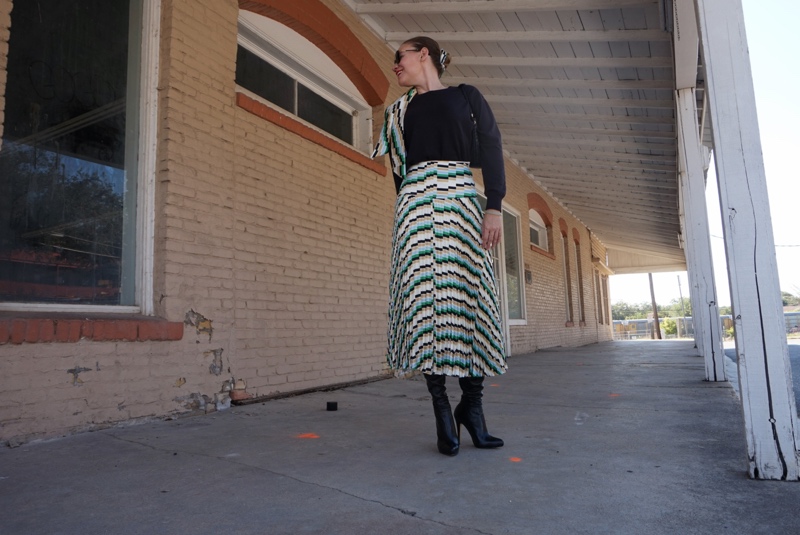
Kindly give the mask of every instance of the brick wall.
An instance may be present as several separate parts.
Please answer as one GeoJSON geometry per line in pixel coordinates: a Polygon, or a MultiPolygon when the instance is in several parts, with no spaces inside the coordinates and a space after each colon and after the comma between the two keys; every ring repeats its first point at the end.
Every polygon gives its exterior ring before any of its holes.
{"type": "Polygon", "coordinates": [[[178,317],[190,309],[214,319],[215,333],[231,375],[248,380],[248,391],[258,396],[375,376],[384,369],[388,250],[390,233],[391,184],[382,176],[306,138],[267,121],[237,106],[234,81],[237,3],[170,1],[164,38],[169,63],[162,72],[165,94],[164,121],[170,125],[161,144],[166,216],[163,220],[165,281],[162,305],[165,317],[178,317]]]}

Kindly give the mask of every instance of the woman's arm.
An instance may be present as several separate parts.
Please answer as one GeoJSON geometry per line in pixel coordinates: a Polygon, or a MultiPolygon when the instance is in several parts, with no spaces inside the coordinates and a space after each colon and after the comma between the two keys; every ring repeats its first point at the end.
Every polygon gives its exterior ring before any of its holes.
{"type": "Polygon", "coordinates": [[[476,118],[481,155],[481,165],[487,202],[487,209],[501,210],[502,202],[506,192],[504,160],[501,135],[492,111],[488,104],[477,88],[467,85],[466,90],[473,112],[476,118]]]}

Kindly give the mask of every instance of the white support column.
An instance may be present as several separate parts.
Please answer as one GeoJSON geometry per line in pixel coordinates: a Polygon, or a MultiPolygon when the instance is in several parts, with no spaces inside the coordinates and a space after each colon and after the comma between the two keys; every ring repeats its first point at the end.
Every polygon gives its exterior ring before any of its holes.
{"type": "Polygon", "coordinates": [[[676,90],[679,148],[682,162],[680,176],[683,195],[685,214],[686,250],[690,259],[693,314],[696,341],[705,361],[706,381],[726,381],[720,321],[713,267],[707,209],[705,202],[705,176],[700,146],[699,127],[695,102],[695,91],[690,88],[676,90]]]}
{"type": "MultiPolygon", "coordinates": [[[[675,60],[675,77],[676,89],[695,88],[697,79],[699,40],[694,0],[674,0],[672,5],[673,9],[673,52],[675,60]]],[[[691,197],[686,184],[686,158],[679,147],[679,166],[680,204],[682,215],[683,244],[687,261],[687,273],[689,281],[688,291],[692,306],[696,347],[701,355],[706,356],[705,338],[706,322],[703,316],[703,304],[699,297],[697,274],[699,270],[691,239],[694,231],[692,220],[691,197]]],[[[708,363],[706,363],[706,378],[709,379],[708,363]]],[[[681,128],[678,133],[680,147],[681,128]]]]}
{"type": "Polygon", "coordinates": [[[741,0],[696,0],[709,96],[709,110],[714,133],[714,149],[735,328],[735,337],[749,460],[750,477],[762,479],[798,480],[800,472],[796,407],[792,384],[765,176],[741,0]]]}
{"type": "MultiPolygon", "coordinates": [[[[684,158],[679,149],[679,201],[681,209],[681,225],[683,241],[683,247],[686,255],[688,283],[687,291],[689,295],[691,305],[695,345],[700,355],[705,357],[704,336],[705,323],[699,315],[701,308],[701,304],[698,298],[698,294],[695,274],[698,270],[694,253],[690,245],[692,231],[687,228],[691,226],[691,217],[687,199],[686,175],[684,158]]],[[[706,366],[706,380],[708,380],[708,371],[706,366]]],[[[680,128],[678,134],[680,147],[680,128]]]]}

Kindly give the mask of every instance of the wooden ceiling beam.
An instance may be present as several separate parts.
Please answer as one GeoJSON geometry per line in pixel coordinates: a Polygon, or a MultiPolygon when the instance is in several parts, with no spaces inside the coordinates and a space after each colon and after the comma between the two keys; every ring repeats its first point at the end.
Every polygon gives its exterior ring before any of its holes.
{"type": "Polygon", "coordinates": [[[616,196],[598,193],[596,190],[578,191],[559,189],[550,190],[554,195],[561,199],[569,199],[565,203],[571,207],[582,206],[586,203],[590,205],[602,203],[607,210],[619,209],[629,211],[633,209],[637,209],[656,217],[666,218],[667,221],[673,222],[677,216],[677,209],[671,209],[662,205],[677,205],[677,197],[660,199],[655,202],[643,200],[632,195],[617,194],[616,196]]]}
{"type": "MultiPolygon", "coordinates": [[[[670,253],[664,253],[663,256],[658,252],[646,247],[633,247],[631,243],[627,243],[625,239],[620,242],[616,242],[612,247],[606,242],[607,249],[612,249],[616,251],[647,256],[653,257],[654,256],[658,257],[660,256],[666,258],[673,258],[675,251],[671,248],[669,249],[670,253]]],[[[679,249],[678,251],[683,258],[683,250],[679,249]]],[[[637,243],[641,243],[640,239],[637,243]]],[[[623,230],[619,232],[625,232],[623,230]]]]}
{"type": "Polygon", "coordinates": [[[535,176],[536,174],[537,165],[552,165],[555,163],[561,165],[564,172],[574,172],[584,170],[590,170],[595,172],[599,175],[607,174],[619,170],[635,171],[641,173],[651,170],[667,170],[671,172],[677,172],[675,166],[665,169],[665,166],[660,166],[652,164],[646,164],[623,162],[616,163],[600,161],[593,162],[588,160],[580,160],[589,162],[589,164],[570,163],[569,158],[551,158],[541,157],[539,158],[525,158],[519,160],[519,165],[535,176]]]}
{"type": "MultiPolygon", "coordinates": [[[[650,155],[634,153],[613,152],[602,149],[590,149],[576,146],[568,149],[556,148],[547,148],[547,156],[560,155],[569,158],[574,159],[578,154],[583,155],[602,162],[637,162],[641,161],[656,162],[663,162],[668,165],[676,162],[678,156],[672,156],[650,155]]],[[[531,152],[513,152],[509,150],[509,153],[522,160],[529,156],[536,157],[540,156],[541,152],[537,151],[531,152]]]]}
{"type": "Polygon", "coordinates": [[[490,95],[483,95],[488,103],[516,104],[550,106],[577,106],[610,108],[615,107],[619,108],[654,109],[666,108],[671,109],[675,108],[674,100],[638,99],[588,98],[576,97],[548,97],[505,95],[490,95]]]}
{"type": "Polygon", "coordinates": [[[537,172],[540,174],[535,177],[544,176],[561,175],[577,179],[588,179],[593,177],[615,179],[627,182],[636,183],[646,185],[659,185],[670,184],[670,187],[677,187],[677,176],[671,172],[662,173],[650,172],[645,173],[641,172],[624,170],[615,170],[611,171],[605,170],[569,169],[565,171],[564,165],[547,164],[537,166],[537,172]]]}
{"type": "Polygon", "coordinates": [[[610,90],[652,90],[656,89],[669,90],[674,90],[674,82],[670,80],[604,80],[582,79],[544,79],[528,78],[520,79],[448,76],[446,80],[449,85],[470,84],[481,88],[486,87],[543,89],[587,89],[610,90]]]}
{"type": "Polygon", "coordinates": [[[602,204],[602,207],[595,199],[588,197],[579,197],[564,203],[574,211],[579,206],[582,213],[589,213],[589,210],[594,210],[594,213],[615,214],[622,212],[628,217],[635,215],[646,217],[651,221],[659,220],[666,223],[678,225],[678,212],[677,207],[672,210],[656,206],[635,204],[627,202],[614,204],[602,204]]]}
{"type": "Polygon", "coordinates": [[[658,0],[537,0],[533,2],[529,0],[471,0],[467,2],[434,1],[421,3],[397,1],[390,3],[355,3],[355,13],[367,15],[386,15],[405,14],[409,15],[434,14],[490,13],[577,10],[619,9],[635,7],[644,7],[658,3],[658,0]]]}
{"type": "MultiPolygon", "coordinates": [[[[580,207],[580,212],[576,211],[576,215],[581,218],[588,214],[601,215],[607,221],[630,221],[633,217],[639,221],[651,222],[657,219],[666,225],[672,225],[675,229],[680,230],[678,210],[677,207],[671,213],[664,210],[654,212],[649,207],[645,208],[641,208],[628,205],[622,206],[616,205],[612,207],[604,204],[599,204],[590,200],[583,202],[577,202],[567,203],[567,206],[574,210],[580,207]]],[[[635,230],[635,226],[629,226],[630,231],[635,230]]]]}
{"type": "Polygon", "coordinates": [[[604,141],[576,138],[547,138],[543,132],[535,135],[525,136],[504,136],[503,146],[511,154],[537,154],[543,151],[549,151],[551,146],[575,147],[588,146],[602,148],[606,151],[627,150],[650,150],[675,152],[677,150],[675,146],[667,144],[630,142],[631,141],[604,141]]]}
{"type": "Polygon", "coordinates": [[[624,130],[605,128],[568,128],[556,126],[548,126],[519,124],[497,123],[503,133],[510,132],[543,132],[553,134],[567,134],[579,136],[618,137],[643,137],[675,140],[675,132],[663,132],[659,130],[624,130]]]}
{"type": "Polygon", "coordinates": [[[670,258],[681,261],[685,263],[685,254],[678,244],[676,235],[671,241],[656,244],[645,239],[635,239],[630,236],[630,230],[626,235],[623,230],[621,233],[597,234],[601,238],[607,249],[611,249],[639,254],[646,256],[654,256],[670,258]]]}
{"type": "MultiPolygon", "coordinates": [[[[473,31],[469,32],[449,31],[432,31],[424,34],[441,44],[445,43],[504,42],[545,42],[549,43],[582,42],[656,42],[671,41],[671,33],[661,30],[579,30],[567,31],[532,30],[528,31],[473,31]]],[[[384,39],[389,42],[401,43],[416,36],[417,32],[387,32],[384,39]]],[[[472,3],[454,2],[454,4],[468,6],[472,3]]],[[[417,3],[417,7],[425,3],[417,3]]],[[[464,10],[470,10],[466,6],[464,10]]]]}
{"type": "Polygon", "coordinates": [[[599,122],[611,124],[636,124],[651,125],[655,124],[670,125],[674,127],[677,121],[673,117],[655,116],[617,115],[589,114],[581,112],[521,112],[517,113],[503,110],[497,110],[494,113],[496,119],[500,122],[507,119],[523,121],[524,120],[546,120],[570,122],[599,122]]]}
{"type": "Polygon", "coordinates": [[[559,68],[623,68],[627,69],[634,68],[658,68],[673,69],[672,57],[665,56],[652,57],[648,56],[615,58],[605,57],[502,57],[480,56],[457,56],[452,59],[451,67],[467,66],[486,67],[536,67],[559,68]]]}
{"type": "Polygon", "coordinates": [[[646,183],[642,184],[637,182],[633,179],[622,179],[600,175],[594,175],[590,177],[578,177],[568,174],[551,173],[535,174],[535,180],[548,190],[552,188],[554,184],[562,183],[571,184],[578,186],[590,184],[601,185],[605,188],[616,188],[628,191],[635,191],[646,194],[671,193],[677,193],[677,183],[646,183]]]}
{"type": "Polygon", "coordinates": [[[622,169],[642,171],[649,170],[676,172],[678,168],[674,165],[666,165],[620,162],[612,162],[600,160],[575,159],[574,154],[570,156],[558,157],[539,156],[533,157],[527,156],[523,158],[516,158],[523,167],[535,172],[537,163],[548,164],[557,163],[563,165],[565,169],[574,168],[579,168],[603,170],[611,170],[622,169]]]}

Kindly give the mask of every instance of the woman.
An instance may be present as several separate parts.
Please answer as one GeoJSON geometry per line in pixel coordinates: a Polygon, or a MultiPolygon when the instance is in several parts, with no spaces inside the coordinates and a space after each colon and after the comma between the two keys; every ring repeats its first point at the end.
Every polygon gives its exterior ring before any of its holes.
{"type": "Polygon", "coordinates": [[[445,87],[440,78],[449,63],[449,57],[432,38],[418,37],[402,43],[395,55],[394,71],[400,86],[412,88],[386,110],[384,127],[372,158],[389,153],[397,189],[390,286],[389,335],[388,363],[400,377],[423,373],[434,404],[439,452],[450,456],[458,454],[461,425],[467,429],[476,448],[502,447],[503,441],[488,434],[482,408],[483,377],[505,373],[506,367],[496,283],[488,250],[498,244],[502,234],[501,202],[505,194],[505,177],[500,134],[489,106],[474,86],[445,87]],[[487,204],[485,215],[479,204],[469,164],[475,123],[477,128],[487,204]],[[452,413],[445,387],[446,376],[458,377],[463,396],[452,413]]]}

